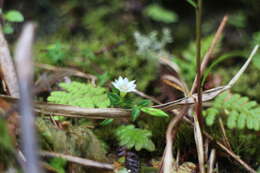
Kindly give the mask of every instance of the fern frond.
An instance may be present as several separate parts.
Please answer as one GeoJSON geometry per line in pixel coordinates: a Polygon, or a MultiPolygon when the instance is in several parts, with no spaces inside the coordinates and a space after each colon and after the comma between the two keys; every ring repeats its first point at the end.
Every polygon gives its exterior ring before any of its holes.
{"type": "Polygon", "coordinates": [[[240,129],[244,129],[246,128],[252,130],[256,130],[256,131],[260,130],[260,108],[257,103],[257,102],[249,100],[249,98],[247,97],[243,97],[238,94],[231,95],[226,92],[223,93],[217,97],[213,103],[212,107],[203,112],[206,117],[206,124],[210,126],[214,124],[216,117],[222,115],[224,112],[227,127],[231,129],[235,128],[240,129]]]}
{"type": "Polygon", "coordinates": [[[152,142],[150,138],[152,135],[152,133],[150,131],[142,129],[136,128],[135,129],[134,125],[128,125],[126,126],[120,126],[116,131],[116,135],[118,139],[121,146],[124,146],[130,149],[134,147],[137,151],[141,150],[143,148],[149,151],[154,151],[155,149],[154,143],[152,142]]]}
{"type": "Polygon", "coordinates": [[[60,83],[60,87],[64,89],[66,91],[54,91],[50,93],[52,94],[48,97],[48,101],[53,103],[60,104],[64,104],[86,108],[96,108],[94,107],[101,108],[105,108],[109,106],[110,105],[110,101],[107,96],[106,91],[106,89],[101,87],[96,87],[91,84],[85,84],[78,82],[72,82],[70,83],[60,83]]]}

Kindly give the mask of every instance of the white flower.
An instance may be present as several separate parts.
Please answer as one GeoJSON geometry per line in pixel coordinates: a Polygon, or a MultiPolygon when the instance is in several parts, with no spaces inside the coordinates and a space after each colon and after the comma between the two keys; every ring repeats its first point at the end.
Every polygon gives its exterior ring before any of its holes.
{"type": "Polygon", "coordinates": [[[135,80],[131,81],[130,81],[126,78],[122,78],[121,75],[118,79],[113,82],[112,83],[115,88],[116,88],[121,92],[126,93],[136,91],[135,87],[136,88],[135,80]]]}

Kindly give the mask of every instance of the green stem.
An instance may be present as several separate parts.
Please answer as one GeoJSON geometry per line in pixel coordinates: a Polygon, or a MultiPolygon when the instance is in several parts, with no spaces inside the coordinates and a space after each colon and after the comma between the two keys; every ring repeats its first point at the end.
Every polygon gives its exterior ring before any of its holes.
{"type": "Polygon", "coordinates": [[[120,94],[121,98],[124,98],[125,97],[127,93],[125,92],[121,92],[120,90],[120,94]]]}

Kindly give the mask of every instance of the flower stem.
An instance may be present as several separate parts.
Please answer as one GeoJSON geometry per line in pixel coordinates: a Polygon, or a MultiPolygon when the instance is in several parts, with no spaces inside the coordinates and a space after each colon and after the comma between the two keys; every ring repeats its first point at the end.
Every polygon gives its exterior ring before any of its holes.
{"type": "Polygon", "coordinates": [[[125,92],[120,91],[120,95],[123,99],[125,97],[127,93],[125,92]]]}

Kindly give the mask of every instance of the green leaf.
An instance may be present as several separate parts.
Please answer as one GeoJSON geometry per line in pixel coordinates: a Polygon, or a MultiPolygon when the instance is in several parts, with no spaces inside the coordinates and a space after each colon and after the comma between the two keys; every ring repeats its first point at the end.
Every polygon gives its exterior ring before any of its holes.
{"type": "Polygon", "coordinates": [[[227,53],[226,53],[223,55],[219,57],[214,61],[213,62],[205,71],[205,73],[203,75],[202,84],[204,84],[207,78],[211,71],[212,72],[214,68],[215,67],[219,64],[223,62],[225,60],[232,58],[239,57],[245,53],[242,51],[232,51],[227,53]]]}
{"type": "Polygon", "coordinates": [[[63,116],[53,116],[53,119],[57,121],[61,121],[65,120],[65,117],[63,116]]]}
{"type": "Polygon", "coordinates": [[[19,11],[15,10],[11,10],[9,11],[4,15],[4,19],[10,22],[22,22],[24,21],[24,17],[23,16],[19,11]]]}
{"type": "MultiPolygon", "coordinates": [[[[8,130],[7,126],[6,121],[4,121],[1,117],[0,119],[0,148],[3,148],[10,151],[13,149],[13,146],[11,138],[8,132],[8,130]]],[[[0,115],[1,116],[1,113],[0,115]]]]}
{"type": "Polygon", "coordinates": [[[244,129],[246,124],[246,116],[242,114],[241,113],[238,117],[237,122],[237,128],[240,129],[244,129]]]}
{"type": "Polygon", "coordinates": [[[128,125],[126,126],[120,126],[116,131],[116,135],[120,145],[123,146],[127,147],[129,149],[134,148],[138,151],[142,149],[145,149],[149,151],[154,151],[155,149],[155,147],[153,143],[150,138],[151,138],[152,134],[150,131],[142,129],[136,128],[135,129],[134,125],[128,125]]]}
{"type": "Polygon", "coordinates": [[[11,34],[15,31],[14,30],[11,24],[7,23],[3,26],[3,32],[6,34],[11,34]]]}
{"type": "Polygon", "coordinates": [[[50,164],[53,168],[55,168],[58,173],[65,173],[65,171],[66,173],[65,168],[67,161],[61,158],[52,158],[50,164]]]}
{"type": "Polygon", "coordinates": [[[138,117],[139,116],[141,111],[139,107],[138,106],[134,106],[132,109],[131,116],[133,121],[135,121],[138,117]]]}
{"type": "Polygon", "coordinates": [[[109,80],[110,76],[108,72],[106,72],[100,75],[97,75],[98,81],[98,85],[101,86],[102,86],[109,80]]]}
{"type": "Polygon", "coordinates": [[[229,16],[229,18],[228,23],[238,28],[245,28],[247,25],[247,17],[245,13],[241,11],[239,12],[237,12],[232,15],[229,16]]]}
{"type": "Polygon", "coordinates": [[[227,124],[228,128],[232,129],[236,127],[237,119],[239,115],[236,111],[232,111],[229,115],[227,120],[227,124]]]}
{"type": "Polygon", "coordinates": [[[212,126],[214,123],[216,115],[219,113],[217,109],[213,108],[210,108],[207,110],[206,123],[208,126],[212,126]]]}
{"type": "Polygon", "coordinates": [[[49,59],[53,59],[51,60],[56,63],[60,62],[65,59],[68,54],[68,51],[65,45],[59,41],[54,42],[56,43],[50,44],[48,45],[46,49],[47,49],[47,54],[46,54],[49,59]]]}
{"type": "Polygon", "coordinates": [[[150,115],[158,117],[168,117],[168,114],[163,111],[162,110],[150,107],[144,107],[140,109],[142,110],[140,111],[142,111],[150,115]]]}
{"type": "Polygon", "coordinates": [[[146,16],[147,16],[153,19],[154,20],[161,22],[168,23],[172,23],[177,22],[178,18],[177,14],[171,11],[167,10],[164,8],[156,4],[152,4],[147,7],[146,8],[144,12],[146,16]]]}
{"type": "Polygon", "coordinates": [[[257,54],[256,54],[252,61],[254,66],[259,70],[260,70],[260,53],[259,53],[257,54]]]}
{"type": "Polygon", "coordinates": [[[119,95],[115,93],[108,93],[108,98],[109,98],[112,105],[116,105],[119,104],[120,100],[121,99],[119,95]]]}
{"type": "Polygon", "coordinates": [[[247,128],[250,129],[254,129],[254,121],[255,121],[253,117],[248,117],[247,120],[247,128]]]}
{"type": "Polygon", "coordinates": [[[233,129],[235,128],[241,130],[246,128],[252,130],[258,131],[260,127],[260,107],[259,107],[257,102],[255,101],[251,101],[248,97],[244,97],[238,94],[232,94],[228,92],[224,92],[217,97],[211,107],[204,111],[202,112],[205,116],[206,124],[209,125],[213,125],[216,118],[218,116],[227,116],[227,118],[223,117],[223,121],[224,119],[228,128],[233,129]]]}
{"type": "Polygon", "coordinates": [[[61,83],[58,85],[66,91],[53,91],[47,100],[50,102],[58,104],[65,104],[74,106],[78,106],[84,108],[106,108],[110,105],[110,101],[106,93],[106,89],[105,88],[93,86],[92,84],[85,84],[78,82],[73,82],[69,83],[61,83]]]}
{"type": "Polygon", "coordinates": [[[146,99],[142,100],[137,104],[139,107],[145,107],[151,104],[151,101],[146,99]]]}
{"type": "Polygon", "coordinates": [[[114,119],[112,118],[107,119],[103,120],[100,124],[101,126],[105,126],[113,122],[114,119]]]}
{"type": "Polygon", "coordinates": [[[186,0],[187,2],[195,8],[197,8],[197,4],[192,0],[186,0]]]}

